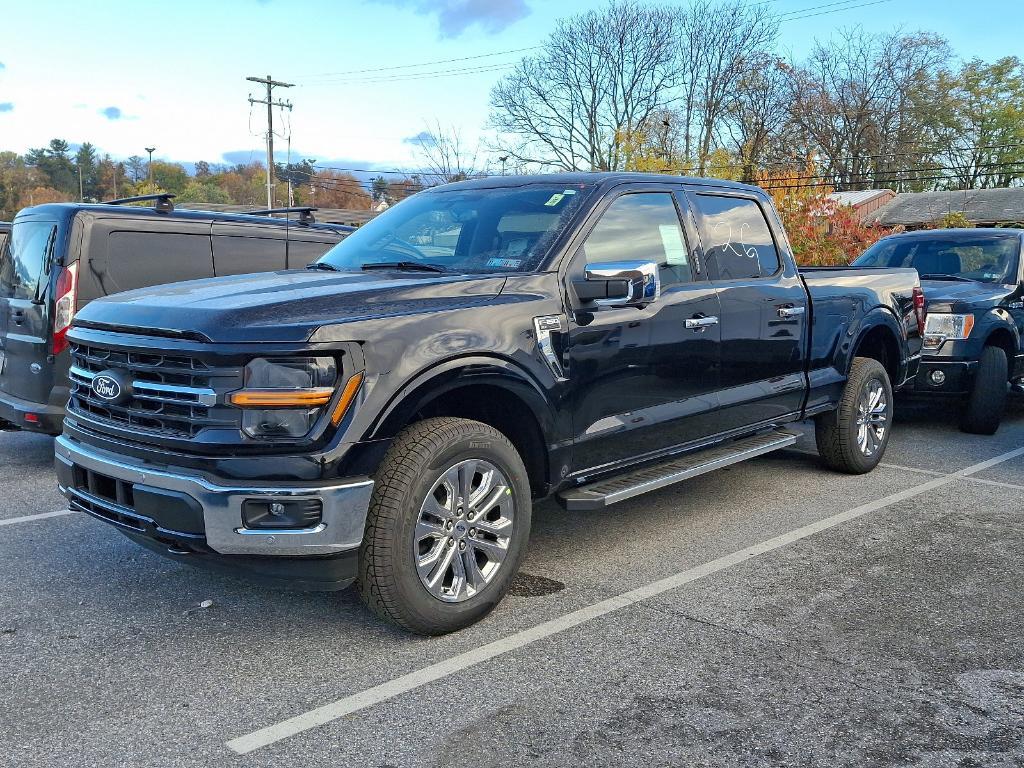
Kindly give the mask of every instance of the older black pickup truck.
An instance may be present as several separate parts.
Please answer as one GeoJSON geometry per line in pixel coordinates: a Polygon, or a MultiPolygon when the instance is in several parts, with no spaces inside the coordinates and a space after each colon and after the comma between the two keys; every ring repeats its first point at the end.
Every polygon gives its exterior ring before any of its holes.
{"type": "Polygon", "coordinates": [[[60,487],[73,507],[109,523],[140,543],[183,561],[225,566],[307,588],[340,588],[356,581],[366,603],[378,614],[416,632],[443,634],[484,617],[505,594],[526,550],[533,500],[553,495],[571,511],[599,508],[795,442],[782,425],[813,417],[823,460],[841,472],[866,473],[879,462],[889,439],[894,387],[915,376],[925,316],[916,271],[908,269],[798,271],[770,199],[757,188],[722,181],[633,174],[571,174],[481,179],[440,187],[405,200],[356,232],[305,270],[203,280],[126,293],[90,303],[71,330],[73,387],[56,458],[60,487]]]}

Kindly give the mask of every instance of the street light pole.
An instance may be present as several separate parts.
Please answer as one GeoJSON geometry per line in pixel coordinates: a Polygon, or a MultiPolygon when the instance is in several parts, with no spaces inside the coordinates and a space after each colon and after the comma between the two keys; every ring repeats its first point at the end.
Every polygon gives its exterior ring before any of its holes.
{"type": "Polygon", "coordinates": [[[502,170],[501,174],[502,176],[506,175],[506,163],[508,159],[508,155],[498,157],[501,162],[502,166],[502,170]]]}
{"type": "Polygon", "coordinates": [[[148,147],[144,149],[148,152],[149,157],[148,168],[148,180],[151,185],[153,182],[152,155],[156,148],[154,147],[148,147]]]}

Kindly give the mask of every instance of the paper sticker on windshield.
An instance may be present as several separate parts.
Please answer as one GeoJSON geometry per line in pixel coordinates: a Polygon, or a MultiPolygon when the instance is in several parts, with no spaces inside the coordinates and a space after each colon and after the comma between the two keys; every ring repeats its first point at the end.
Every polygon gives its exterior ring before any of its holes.
{"type": "Polygon", "coordinates": [[[565,195],[564,193],[554,193],[545,204],[545,206],[555,206],[564,199],[565,195]]]}
{"type": "Polygon", "coordinates": [[[505,269],[517,269],[524,263],[519,259],[495,258],[491,258],[486,262],[486,266],[491,267],[505,269]]]}

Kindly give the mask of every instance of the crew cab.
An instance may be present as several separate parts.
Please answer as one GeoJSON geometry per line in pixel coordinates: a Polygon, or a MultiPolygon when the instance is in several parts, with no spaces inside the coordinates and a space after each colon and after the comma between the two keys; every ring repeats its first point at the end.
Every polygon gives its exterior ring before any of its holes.
{"type": "Polygon", "coordinates": [[[730,182],[639,174],[606,173],[486,178],[446,185],[412,196],[362,227],[305,270],[204,280],[121,294],[92,303],[78,315],[70,333],[73,388],[55,459],[61,488],[73,507],[111,524],[139,543],[179,560],[234,569],[297,586],[331,589],[356,583],[365,602],[378,614],[416,632],[438,634],[464,627],[485,615],[505,595],[526,551],[533,500],[553,496],[571,511],[593,510],[795,443],[787,424],[814,417],[821,457],[839,472],[864,473],[877,466],[889,441],[894,388],[915,376],[924,316],[914,269],[819,270],[802,277],[770,200],[761,189],[730,182]]]}
{"type": "Polygon", "coordinates": [[[1024,372],[1024,276],[1021,256],[1024,251],[1024,229],[940,229],[894,235],[881,239],[852,263],[856,267],[913,267],[919,272],[928,306],[922,361],[915,379],[908,388],[915,394],[953,398],[962,404],[961,429],[978,434],[995,434],[1004,414],[1009,386],[1014,381],[1019,390],[1024,372]]]}

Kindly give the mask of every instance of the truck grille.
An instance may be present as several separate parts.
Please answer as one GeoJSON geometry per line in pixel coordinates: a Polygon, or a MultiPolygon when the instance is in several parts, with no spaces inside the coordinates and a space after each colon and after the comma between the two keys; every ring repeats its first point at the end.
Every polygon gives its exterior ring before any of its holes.
{"type": "Polygon", "coordinates": [[[81,344],[71,344],[72,365],[69,373],[71,383],[69,412],[92,421],[167,437],[190,439],[206,429],[239,429],[240,411],[223,405],[223,393],[242,387],[243,370],[239,367],[214,367],[195,357],[115,350],[81,344]],[[112,372],[130,384],[130,396],[113,401],[99,397],[94,390],[93,381],[97,376],[112,372]]]}

